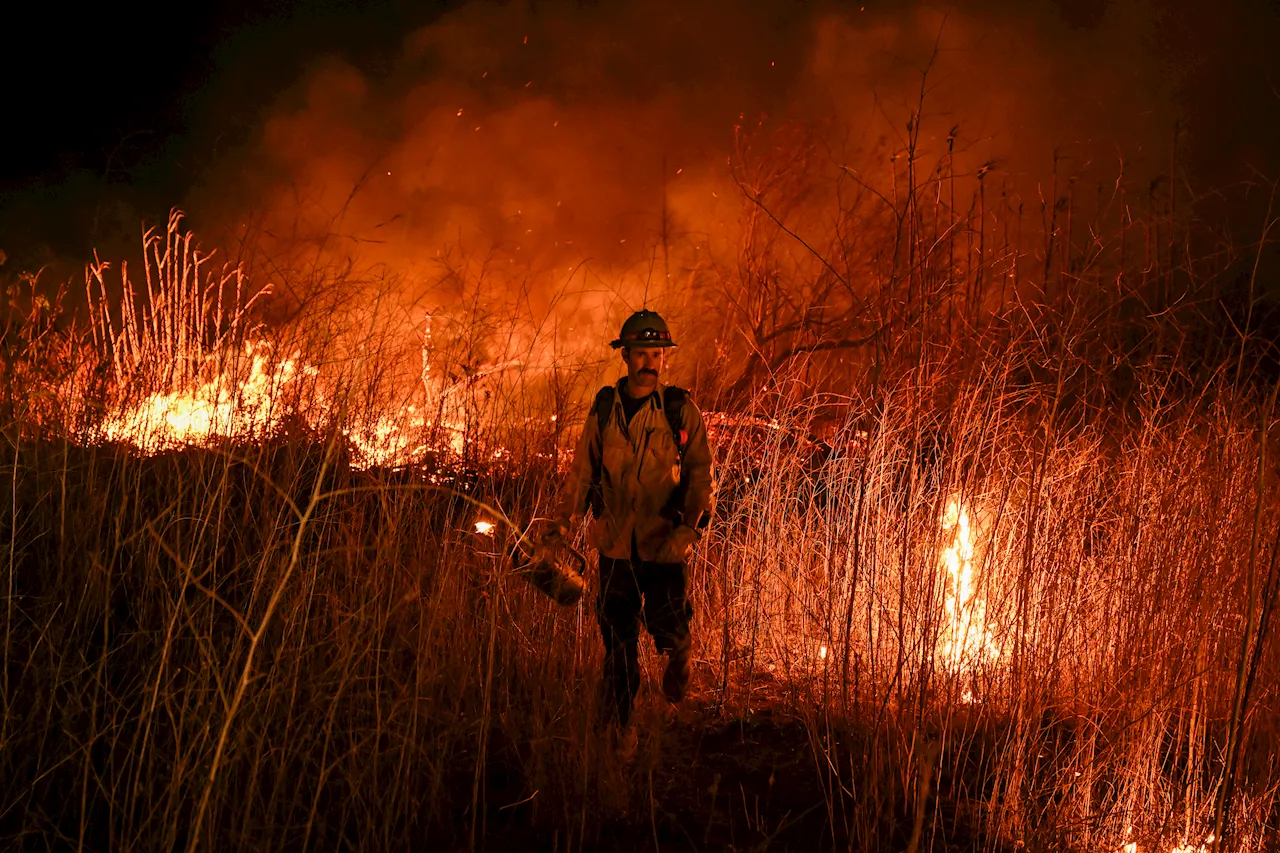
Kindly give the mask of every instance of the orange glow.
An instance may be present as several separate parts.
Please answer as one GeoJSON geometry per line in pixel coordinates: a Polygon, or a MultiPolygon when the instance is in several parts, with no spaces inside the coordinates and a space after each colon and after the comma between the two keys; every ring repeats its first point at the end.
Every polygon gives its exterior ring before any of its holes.
{"type": "MultiPolygon", "coordinates": [[[[146,454],[190,446],[208,446],[221,441],[254,441],[266,439],[280,428],[289,413],[299,413],[307,427],[318,432],[331,422],[337,408],[323,390],[321,370],[302,361],[297,354],[277,359],[268,343],[257,341],[244,344],[245,360],[229,359],[210,380],[149,394],[137,401],[120,404],[110,410],[97,429],[96,440],[127,444],[146,454]]],[[[422,406],[410,402],[391,413],[372,413],[363,417],[347,416],[343,428],[352,468],[401,467],[420,463],[429,453],[460,456],[464,448],[463,425],[442,418],[439,423],[425,415],[422,406]]],[[[502,450],[497,450],[494,459],[502,458],[502,450]]]]}
{"type": "MultiPolygon", "coordinates": [[[[984,664],[994,662],[1000,658],[1000,648],[995,639],[999,627],[987,619],[985,599],[979,595],[975,585],[973,566],[975,543],[968,509],[956,500],[951,500],[942,520],[945,547],[942,552],[942,564],[946,572],[942,627],[939,633],[939,656],[948,669],[955,674],[965,674],[984,664]]],[[[964,701],[971,703],[978,699],[966,689],[964,701]]]]}
{"type": "Polygon", "coordinates": [[[140,401],[111,411],[101,424],[101,438],[106,441],[128,443],[147,453],[190,445],[205,444],[216,439],[250,439],[267,434],[279,426],[284,412],[280,399],[282,393],[302,378],[315,375],[316,369],[298,363],[297,358],[272,359],[268,345],[248,342],[244,348],[250,364],[247,376],[241,381],[232,372],[220,372],[210,381],[164,393],[154,393],[140,401]]]}

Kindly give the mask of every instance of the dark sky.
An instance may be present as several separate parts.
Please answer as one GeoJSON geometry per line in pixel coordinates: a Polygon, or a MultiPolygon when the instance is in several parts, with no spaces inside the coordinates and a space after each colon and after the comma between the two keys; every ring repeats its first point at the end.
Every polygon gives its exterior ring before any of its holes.
{"type": "Polygon", "coordinates": [[[11,132],[6,133],[8,154],[0,160],[0,186],[10,190],[40,179],[55,180],[78,167],[107,173],[109,169],[145,165],[182,172],[182,162],[148,163],[177,153],[171,147],[186,140],[216,108],[219,121],[247,122],[276,92],[296,79],[309,60],[330,53],[350,56],[361,64],[377,65],[379,54],[395,50],[404,34],[437,18],[450,3],[397,0],[300,0],[296,2],[254,3],[241,0],[188,4],[148,3],[91,4],[72,11],[58,4],[25,3],[5,12],[9,35],[0,54],[0,96],[11,132]]]}
{"type": "Polygon", "coordinates": [[[102,218],[122,219],[133,213],[155,217],[183,199],[188,188],[220,153],[244,141],[274,97],[301,76],[309,63],[324,55],[343,55],[365,68],[375,69],[393,55],[405,33],[436,20],[452,4],[443,0],[303,0],[263,3],[238,0],[175,4],[144,2],[69,7],[51,3],[17,3],[5,12],[7,34],[0,49],[0,104],[4,117],[5,154],[0,157],[0,247],[32,264],[67,255],[82,257],[90,246],[121,239],[102,218]]]}
{"type": "MultiPolygon", "coordinates": [[[[137,238],[137,224],[185,201],[191,188],[214,173],[225,154],[247,145],[281,95],[327,57],[340,56],[372,81],[394,71],[408,35],[462,4],[400,0],[253,3],[232,0],[202,4],[93,4],[75,9],[49,3],[24,3],[6,11],[6,36],[0,52],[0,104],[4,117],[5,156],[0,157],[0,246],[16,264],[35,265],[53,259],[80,263],[92,246],[109,250],[137,238]]],[[[1275,55],[1280,23],[1276,0],[1151,0],[1141,3],[1100,0],[974,0],[956,6],[981,20],[1017,19],[1069,52],[1118,11],[1155,21],[1141,42],[1132,45],[1136,64],[1157,63],[1176,91],[1178,109],[1189,127],[1188,171],[1205,186],[1238,182],[1253,166],[1273,173],[1280,167],[1280,84],[1275,55]]],[[[868,0],[842,9],[865,5],[882,18],[910,15],[913,3],[868,0]]],[[[579,3],[585,16],[601,16],[610,3],[579,3]]],[[[790,14],[814,4],[774,2],[767,5],[790,14]]]]}

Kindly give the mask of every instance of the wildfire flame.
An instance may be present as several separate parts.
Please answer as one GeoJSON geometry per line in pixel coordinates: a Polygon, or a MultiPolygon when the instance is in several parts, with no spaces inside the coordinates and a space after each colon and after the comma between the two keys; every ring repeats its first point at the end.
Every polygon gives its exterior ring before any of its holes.
{"type": "MultiPolygon", "coordinates": [[[[1185,841],[1168,849],[1170,853],[1208,853],[1216,838],[1211,832],[1202,844],[1196,845],[1185,841]]],[[[1126,842],[1121,848],[1121,853],[1141,853],[1141,849],[1136,842],[1126,842]]],[[[1248,849],[1247,846],[1241,849],[1248,849]]]]}
{"type": "MultiPolygon", "coordinates": [[[[174,210],[165,229],[153,228],[144,233],[145,291],[135,286],[122,263],[120,271],[122,298],[109,299],[105,263],[94,263],[85,272],[93,342],[114,380],[114,397],[101,421],[85,423],[79,416],[67,420],[88,441],[125,443],[146,454],[225,441],[259,441],[279,432],[287,417],[319,434],[335,426],[341,429],[352,468],[399,467],[421,463],[430,454],[459,457],[464,451],[465,420],[444,402],[452,390],[431,370],[432,316],[427,314],[421,341],[422,368],[419,388],[400,403],[353,412],[341,403],[341,377],[323,375],[298,352],[285,353],[264,340],[250,310],[271,290],[270,284],[254,291],[238,267],[209,270],[211,253],[201,253],[190,232],[181,232],[182,212],[174,210]]],[[[472,371],[469,378],[484,376],[486,371],[472,371]]]]}
{"type": "MultiPolygon", "coordinates": [[[[986,602],[976,591],[973,568],[974,548],[973,531],[968,510],[958,500],[951,500],[942,520],[944,548],[941,556],[946,575],[943,622],[939,635],[939,657],[955,674],[966,674],[981,664],[997,661],[1001,652],[995,638],[999,627],[987,619],[986,602]]],[[[973,702],[978,698],[966,689],[966,701],[973,702]]]]}
{"type": "Polygon", "coordinates": [[[251,360],[250,371],[242,382],[231,372],[220,372],[210,381],[167,393],[155,393],[138,402],[117,408],[110,412],[100,426],[102,438],[107,441],[128,443],[147,453],[207,442],[215,438],[247,439],[260,435],[278,426],[284,410],[278,401],[280,391],[305,376],[315,376],[315,369],[298,363],[293,357],[272,362],[268,348],[261,344],[247,343],[244,351],[251,360]]]}
{"type": "MultiPolygon", "coordinates": [[[[146,455],[189,446],[206,446],[220,440],[258,441],[280,427],[289,408],[285,399],[293,394],[294,408],[311,429],[318,429],[334,408],[314,381],[303,388],[302,381],[316,379],[320,372],[294,354],[278,359],[268,344],[256,340],[243,345],[248,368],[238,370],[235,358],[229,364],[209,365],[214,372],[211,380],[148,395],[140,400],[119,404],[110,410],[97,428],[97,440],[129,444],[146,455]]],[[[407,404],[397,412],[352,419],[343,430],[353,467],[363,469],[382,466],[395,467],[418,463],[432,450],[457,456],[463,454],[464,434],[460,425],[428,418],[417,404],[407,404]]]]}

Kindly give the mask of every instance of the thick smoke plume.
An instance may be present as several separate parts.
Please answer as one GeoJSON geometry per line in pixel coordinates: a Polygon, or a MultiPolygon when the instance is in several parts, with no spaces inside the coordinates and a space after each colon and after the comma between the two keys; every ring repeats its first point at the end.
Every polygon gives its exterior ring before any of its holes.
{"type": "Polygon", "coordinates": [[[533,318],[552,316],[588,349],[608,340],[619,317],[644,304],[680,314],[700,273],[730,275],[738,260],[748,200],[766,160],[775,185],[792,183],[776,213],[801,237],[827,230],[853,181],[865,192],[892,197],[916,121],[919,175],[946,168],[960,197],[968,198],[980,169],[1005,198],[1050,205],[1053,173],[1112,198],[1118,177],[1144,191],[1155,175],[1169,172],[1177,109],[1167,70],[1149,52],[1155,26],[1142,6],[1112,7],[1078,29],[1044,3],[1002,8],[913,5],[886,10],[850,5],[637,3],[469,5],[406,37],[396,65],[374,76],[336,57],[319,58],[275,105],[254,144],[220,169],[194,198],[192,209],[223,223],[222,245],[239,243],[255,274],[290,278],[291,297],[304,300],[320,269],[374,271],[395,279],[395,298],[409,312],[450,310],[466,299],[516,298],[533,318]]]}

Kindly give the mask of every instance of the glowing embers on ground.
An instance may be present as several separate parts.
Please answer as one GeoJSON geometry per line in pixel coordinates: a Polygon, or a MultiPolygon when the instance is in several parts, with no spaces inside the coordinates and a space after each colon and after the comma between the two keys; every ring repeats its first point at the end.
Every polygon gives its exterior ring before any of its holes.
{"type": "Polygon", "coordinates": [[[465,432],[463,426],[447,423],[437,424],[426,416],[420,406],[409,404],[393,415],[379,415],[361,420],[343,430],[351,453],[351,466],[361,469],[377,467],[399,467],[418,464],[433,452],[461,457],[465,448],[465,432]]]}
{"type": "MultiPolygon", "coordinates": [[[[985,598],[978,592],[974,576],[975,541],[969,510],[957,500],[950,500],[942,520],[942,543],[941,563],[946,574],[942,620],[938,638],[938,659],[945,669],[958,676],[969,674],[982,665],[996,662],[1002,654],[998,642],[999,626],[988,618],[985,598]]],[[[967,687],[961,699],[968,703],[978,701],[978,697],[967,687]]]]}
{"type": "MultiPolygon", "coordinates": [[[[1214,843],[1215,837],[1211,832],[1202,843],[1197,845],[1186,841],[1168,848],[1168,853],[1209,853],[1214,850],[1214,843]]],[[[1144,848],[1136,842],[1126,842],[1120,849],[1120,853],[1143,853],[1144,848]]],[[[1246,842],[1237,849],[1252,850],[1252,845],[1246,842]]],[[[1160,851],[1157,846],[1144,849],[1152,851],[1160,851]]]]}

